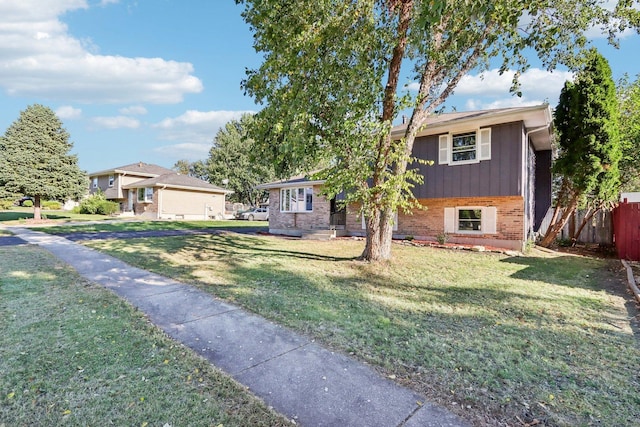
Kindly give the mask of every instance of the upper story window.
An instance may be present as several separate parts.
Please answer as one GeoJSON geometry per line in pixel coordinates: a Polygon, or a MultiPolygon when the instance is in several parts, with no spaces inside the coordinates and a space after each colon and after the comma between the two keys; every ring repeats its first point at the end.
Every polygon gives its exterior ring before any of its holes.
{"type": "Polygon", "coordinates": [[[280,208],[281,212],[313,212],[313,187],[300,187],[298,188],[287,188],[281,189],[280,208]]]}
{"type": "Polygon", "coordinates": [[[92,180],[92,188],[97,189],[98,187],[98,177],[94,177],[92,180]]]}
{"type": "Polygon", "coordinates": [[[452,141],[451,160],[453,163],[460,162],[475,161],[477,152],[476,137],[476,132],[471,133],[461,134],[452,134],[452,141]]]}
{"type": "Polygon", "coordinates": [[[153,188],[151,187],[147,187],[145,188],[138,188],[137,191],[137,201],[141,203],[148,203],[153,202],[153,188]]]}
{"type": "Polygon", "coordinates": [[[483,128],[472,131],[439,135],[438,158],[438,163],[452,165],[476,163],[483,160],[489,160],[491,157],[491,128],[483,128]]]}
{"type": "Polygon", "coordinates": [[[114,175],[109,175],[108,180],[108,185],[109,187],[113,187],[114,185],[114,175]]]}

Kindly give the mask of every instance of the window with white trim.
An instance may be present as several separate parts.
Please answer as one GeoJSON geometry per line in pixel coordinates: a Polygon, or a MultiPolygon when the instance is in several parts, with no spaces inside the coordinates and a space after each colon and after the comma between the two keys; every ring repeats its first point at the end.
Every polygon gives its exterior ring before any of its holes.
{"type": "Polygon", "coordinates": [[[477,163],[483,160],[490,160],[491,156],[491,128],[483,128],[472,131],[440,135],[438,141],[438,164],[444,164],[453,165],[477,163]]]}
{"type": "Polygon", "coordinates": [[[285,188],[281,189],[280,206],[280,212],[313,212],[313,187],[295,187],[293,188],[285,188]]]}
{"type": "Polygon", "coordinates": [[[496,234],[497,226],[497,207],[462,206],[464,207],[458,207],[444,208],[444,231],[448,233],[473,234],[496,234]]]}
{"type": "Polygon", "coordinates": [[[457,211],[457,215],[458,231],[482,231],[482,209],[469,209],[459,208],[457,211]]]}
{"type": "Polygon", "coordinates": [[[92,188],[97,189],[98,187],[98,177],[94,177],[92,180],[92,188]]]}
{"type": "Polygon", "coordinates": [[[109,187],[113,187],[114,185],[114,175],[109,175],[108,180],[108,185],[109,187]]]}
{"type": "Polygon", "coordinates": [[[138,188],[137,191],[137,201],[141,203],[149,203],[153,202],[153,187],[148,187],[144,188],[138,188]]]}
{"type": "Polygon", "coordinates": [[[452,141],[451,146],[451,159],[452,163],[475,161],[477,152],[476,135],[476,131],[471,133],[459,134],[454,134],[450,137],[452,141]]]}

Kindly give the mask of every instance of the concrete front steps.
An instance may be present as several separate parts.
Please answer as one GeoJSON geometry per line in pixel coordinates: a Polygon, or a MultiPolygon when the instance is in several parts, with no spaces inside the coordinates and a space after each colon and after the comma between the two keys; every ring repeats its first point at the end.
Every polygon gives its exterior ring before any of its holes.
{"type": "Polygon", "coordinates": [[[332,239],[336,237],[336,229],[312,229],[310,230],[303,230],[301,237],[302,239],[311,240],[328,240],[332,239]]]}

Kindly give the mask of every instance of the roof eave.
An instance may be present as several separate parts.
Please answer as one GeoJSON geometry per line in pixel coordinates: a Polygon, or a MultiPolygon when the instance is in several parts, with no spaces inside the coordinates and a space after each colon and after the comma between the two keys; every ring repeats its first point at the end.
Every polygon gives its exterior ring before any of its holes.
{"type": "MultiPolygon", "coordinates": [[[[477,116],[465,117],[425,126],[425,128],[417,134],[417,137],[438,134],[444,131],[448,131],[453,127],[458,128],[467,126],[472,124],[476,127],[488,126],[502,122],[503,123],[514,121],[524,121],[527,128],[538,127],[542,125],[530,120],[527,123],[527,116],[531,116],[532,113],[539,112],[543,114],[543,121],[548,125],[552,125],[551,107],[547,104],[537,105],[508,110],[497,110],[478,117],[477,116]]],[[[391,137],[400,137],[404,136],[406,126],[396,127],[391,133],[391,137]]]]}
{"type": "Polygon", "coordinates": [[[283,181],[271,183],[261,184],[256,186],[255,188],[260,190],[264,190],[282,188],[288,188],[306,186],[322,185],[327,181],[323,180],[302,181],[283,181]]]}
{"type": "MultiPolygon", "coordinates": [[[[235,191],[219,188],[210,188],[190,186],[186,186],[182,185],[158,182],[151,185],[153,187],[157,187],[177,189],[193,191],[196,191],[221,194],[231,194],[235,191]]],[[[128,184],[122,187],[124,189],[128,189],[139,188],[140,182],[133,182],[135,183],[128,184]]]]}

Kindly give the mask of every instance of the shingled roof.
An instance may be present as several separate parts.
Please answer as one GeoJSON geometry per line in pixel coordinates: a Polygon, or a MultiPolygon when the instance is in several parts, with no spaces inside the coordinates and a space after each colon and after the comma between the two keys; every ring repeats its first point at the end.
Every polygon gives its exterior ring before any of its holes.
{"type": "Polygon", "coordinates": [[[193,177],[179,174],[172,171],[162,175],[139,181],[123,186],[124,189],[147,187],[163,187],[201,191],[213,193],[233,193],[233,191],[220,187],[214,185],[200,179],[193,177]]]}
{"type": "Polygon", "coordinates": [[[166,174],[175,173],[175,171],[157,165],[140,162],[117,167],[112,169],[91,173],[90,176],[94,176],[123,173],[139,176],[144,176],[153,177],[166,174]]]}

